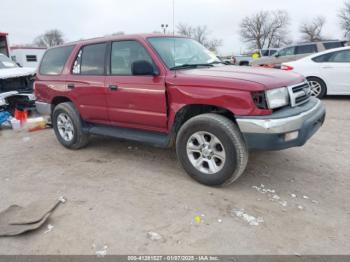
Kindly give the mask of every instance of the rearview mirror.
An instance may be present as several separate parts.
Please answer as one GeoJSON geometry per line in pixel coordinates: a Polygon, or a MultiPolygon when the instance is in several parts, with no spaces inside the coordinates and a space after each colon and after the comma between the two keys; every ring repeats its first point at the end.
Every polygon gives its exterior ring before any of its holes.
{"type": "Polygon", "coordinates": [[[155,76],[159,75],[159,73],[150,62],[144,60],[140,60],[132,63],[132,74],[138,76],[147,75],[151,75],[155,76]]]}

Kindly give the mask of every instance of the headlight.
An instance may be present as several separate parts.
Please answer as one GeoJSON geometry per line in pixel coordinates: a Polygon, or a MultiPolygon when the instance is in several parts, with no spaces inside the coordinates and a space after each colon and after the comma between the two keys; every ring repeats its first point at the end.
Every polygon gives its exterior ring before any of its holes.
{"type": "Polygon", "coordinates": [[[279,108],[285,106],[289,104],[289,96],[288,91],[286,87],[282,87],[284,88],[280,88],[268,90],[266,92],[266,98],[268,106],[270,109],[274,109],[279,108]]]}

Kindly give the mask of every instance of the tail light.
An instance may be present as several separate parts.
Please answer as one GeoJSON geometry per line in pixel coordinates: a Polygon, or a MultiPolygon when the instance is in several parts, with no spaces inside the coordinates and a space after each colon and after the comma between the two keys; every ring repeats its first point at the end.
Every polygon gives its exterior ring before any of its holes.
{"type": "Polygon", "coordinates": [[[283,65],[282,64],[281,69],[287,71],[291,71],[295,68],[294,67],[287,65],[283,65]]]}

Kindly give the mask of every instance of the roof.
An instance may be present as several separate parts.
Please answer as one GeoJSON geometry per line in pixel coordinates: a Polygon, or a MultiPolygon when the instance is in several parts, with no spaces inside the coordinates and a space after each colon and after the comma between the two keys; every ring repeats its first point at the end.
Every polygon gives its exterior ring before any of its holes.
{"type": "Polygon", "coordinates": [[[307,45],[311,44],[324,43],[335,43],[339,42],[339,43],[343,42],[347,42],[347,40],[322,40],[322,41],[306,42],[299,42],[289,46],[300,45],[307,45]]]}
{"type": "Polygon", "coordinates": [[[184,38],[184,36],[174,35],[163,34],[157,33],[159,34],[143,34],[115,35],[111,35],[102,37],[98,37],[94,38],[81,40],[73,42],[69,42],[62,45],[62,46],[66,46],[80,44],[88,44],[92,43],[109,41],[122,40],[137,39],[141,40],[142,39],[144,40],[151,37],[175,37],[184,38]]]}
{"type": "Polygon", "coordinates": [[[0,36],[7,36],[8,34],[9,33],[1,32],[0,31],[0,36]]]}
{"type": "Polygon", "coordinates": [[[11,46],[10,49],[13,50],[17,50],[21,49],[26,50],[31,49],[46,50],[47,48],[42,47],[38,47],[22,46],[11,46]]]}

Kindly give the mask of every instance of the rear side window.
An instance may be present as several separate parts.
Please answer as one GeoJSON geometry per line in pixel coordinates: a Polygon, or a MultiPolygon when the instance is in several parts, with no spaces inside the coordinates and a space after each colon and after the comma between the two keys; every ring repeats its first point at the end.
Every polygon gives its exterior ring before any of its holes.
{"type": "Polygon", "coordinates": [[[317,46],[314,44],[310,45],[306,45],[298,46],[296,48],[296,54],[302,54],[317,53],[317,46]]]}
{"type": "Polygon", "coordinates": [[[75,46],[65,46],[63,47],[59,47],[51,49],[48,50],[45,54],[42,60],[39,71],[41,75],[60,75],[62,72],[65,64],[74,47],[75,46]]]}
{"type": "Polygon", "coordinates": [[[312,58],[313,61],[319,63],[324,63],[329,61],[329,59],[332,55],[331,53],[329,54],[327,54],[315,57],[316,58],[312,58]]]}
{"type": "Polygon", "coordinates": [[[335,63],[350,63],[350,50],[347,50],[343,51],[335,52],[332,57],[331,57],[329,61],[335,63]]]}
{"type": "Polygon", "coordinates": [[[269,56],[269,50],[261,50],[261,55],[264,56],[269,56]]]}
{"type": "Polygon", "coordinates": [[[341,51],[330,53],[313,58],[313,62],[314,61],[318,63],[327,63],[325,62],[332,63],[350,63],[350,50],[343,50],[345,51],[341,51]]]}
{"type": "Polygon", "coordinates": [[[270,56],[273,56],[277,51],[278,50],[270,50],[270,56]]]}
{"type": "Polygon", "coordinates": [[[328,43],[323,43],[326,50],[327,48],[327,50],[330,49],[344,47],[345,45],[345,43],[343,42],[326,42],[328,43]]]}
{"type": "Polygon", "coordinates": [[[80,50],[76,59],[73,66],[72,72],[73,74],[90,75],[105,75],[105,61],[106,47],[106,43],[101,43],[99,44],[94,44],[85,46],[80,50]]]}

